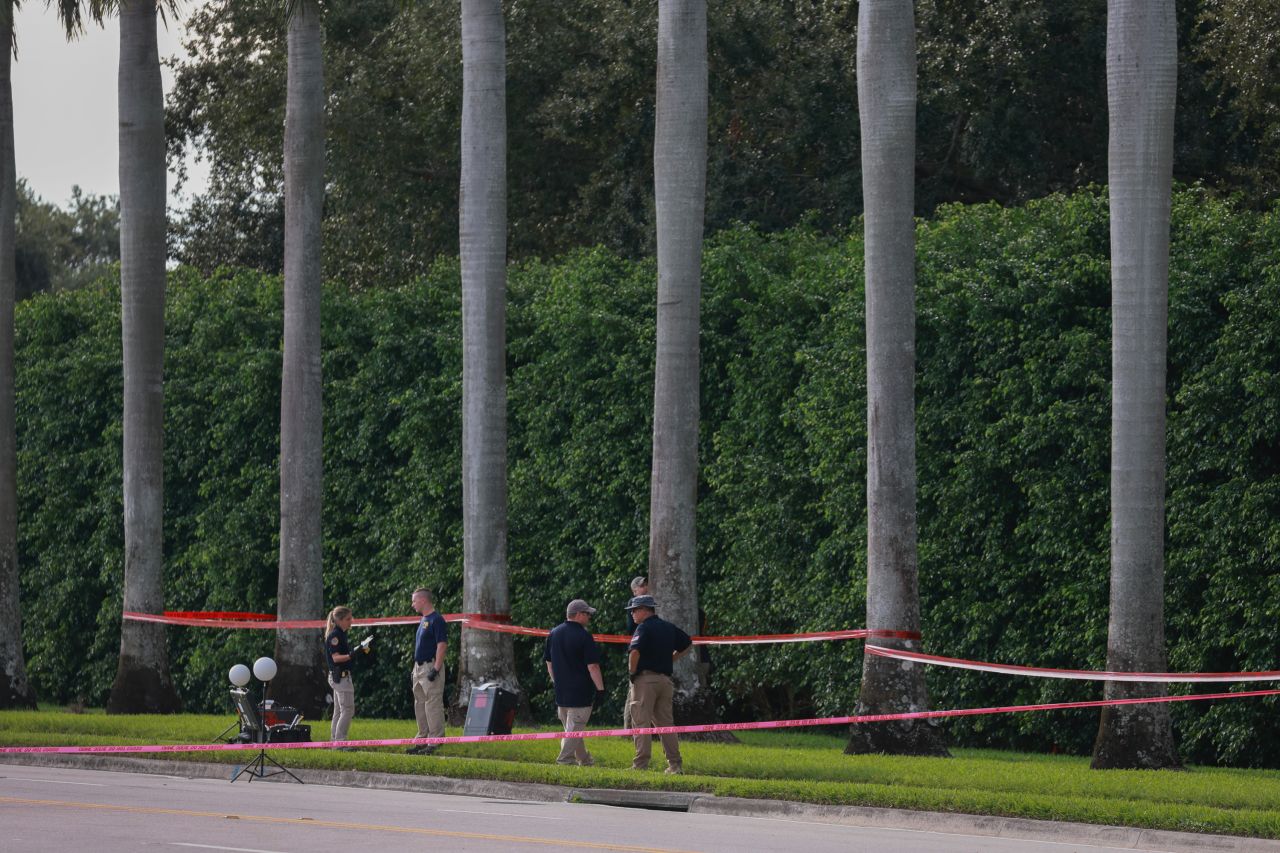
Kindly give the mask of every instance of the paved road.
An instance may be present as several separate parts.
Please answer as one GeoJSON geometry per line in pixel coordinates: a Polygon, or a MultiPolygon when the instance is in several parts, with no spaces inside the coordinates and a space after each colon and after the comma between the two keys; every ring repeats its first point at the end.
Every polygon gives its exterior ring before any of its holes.
{"type": "Polygon", "coordinates": [[[886,829],[873,829],[789,820],[698,814],[564,803],[549,803],[356,788],[187,778],[172,776],[0,764],[0,849],[30,853],[82,851],[89,853],[200,853],[207,850],[240,853],[393,853],[400,850],[503,851],[597,850],[634,851],[745,851],[910,853],[1058,853],[1117,850],[1121,848],[886,829]]]}

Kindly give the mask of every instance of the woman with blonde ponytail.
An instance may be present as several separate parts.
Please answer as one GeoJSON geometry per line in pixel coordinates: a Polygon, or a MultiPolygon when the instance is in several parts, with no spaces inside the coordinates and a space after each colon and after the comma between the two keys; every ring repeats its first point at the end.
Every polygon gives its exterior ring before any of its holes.
{"type": "MultiPolygon", "coordinates": [[[[337,606],[328,615],[325,633],[325,651],[329,671],[328,680],[333,692],[333,716],[331,722],[331,741],[345,741],[355,709],[354,689],[351,676],[356,651],[349,645],[347,634],[352,624],[353,616],[351,609],[345,606],[337,606]]],[[[356,647],[367,653],[367,642],[356,647]]],[[[349,747],[337,747],[345,751],[349,747]]]]}

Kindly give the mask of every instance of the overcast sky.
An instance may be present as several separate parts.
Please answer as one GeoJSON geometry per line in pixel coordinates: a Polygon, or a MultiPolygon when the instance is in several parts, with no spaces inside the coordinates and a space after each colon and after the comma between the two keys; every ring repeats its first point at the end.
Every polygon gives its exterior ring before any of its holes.
{"type": "MultiPolygon", "coordinates": [[[[44,0],[28,0],[16,16],[18,56],[12,70],[17,172],[42,199],[64,206],[75,184],[88,193],[116,195],[118,190],[117,70],[119,30],[118,19],[108,19],[105,28],[90,23],[84,36],[69,44],[55,15],[45,9],[44,0]]],[[[159,51],[162,58],[180,53],[181,22],[180,18],[158,28],[159,51]]],[[[203,164],[193,164],[185,194],[204,187],[208,176],[203,164]]],[[[169,69],[163,69],[166,94],[171,84],[169,69]]]]}

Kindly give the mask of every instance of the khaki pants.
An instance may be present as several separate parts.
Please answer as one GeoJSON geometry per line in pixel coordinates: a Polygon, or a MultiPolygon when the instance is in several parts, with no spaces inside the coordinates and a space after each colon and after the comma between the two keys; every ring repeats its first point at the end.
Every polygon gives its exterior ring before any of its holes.
{"type": "MultiPolygon", "coordinates": [[[[558,764],[590,766],[595,762],[585,746],[585,738],[562,738],[561,743],[561,750],[556,760],[558,764]]],[[[592,712],[592,706],[578,707],[557,707],[557,713],[566,733],[584,730],[592,712]]]]}
{"type": "MultiPolygon", "coordinates": [[[[632,726],[638,728],[673,726],[673,684],[670,676],[646,672],[637,676],[633,683],[633,698],[630,704],[632,726]]],[[[632,765],[634,769],[646,769],[650,763],[652,735],[634,735],[635,755],[632,765]]],[[[669,768],[679,770],[683,765],[676,734],[664,734],[660,737],[669,768]]]]}
{"type": "Polygon", "coordinates": [[[333,692],[334,703],[331,724],[331,741],[342,741],[347,740],[350,725],[355,709],[354,688],[350,676],[335,681],[335,677],[331,672],[328,677],[328,682],[333,692]]]}
{"type": "Polygon", "coordinates": [[[411,676],[418,738],[443,737],[445,733],[444,693],[446,677],[445,670],[440,670],[434,680],[427,681],[428,668],[426,664],[415,664],[411,676]]]}
{"type": "Polygon", "coordinates": [[[632,728],[631,711],[631,705],[634,699],[634,685],[628,684],[627,694],[623,709],[623,717],[622,728],[627,729],[632,728]]]}

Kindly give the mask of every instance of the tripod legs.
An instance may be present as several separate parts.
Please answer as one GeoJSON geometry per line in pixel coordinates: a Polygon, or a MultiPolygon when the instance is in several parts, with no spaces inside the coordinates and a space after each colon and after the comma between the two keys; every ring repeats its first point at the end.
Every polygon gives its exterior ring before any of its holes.
{"type": "Polygon", "coordinates": [[[261,779],[283,774],[286,774],[296,782],[303,784],[302,780],[269,755],[264,750],[260,750],[259,755],[242,767],[238,767],[229,779],[233,783],[242,775],[246,775],[250,783],[255,778],[261,779]],[[269,770],[265,767],[266,762],[270,764],[276,769],[269,770]]]}

